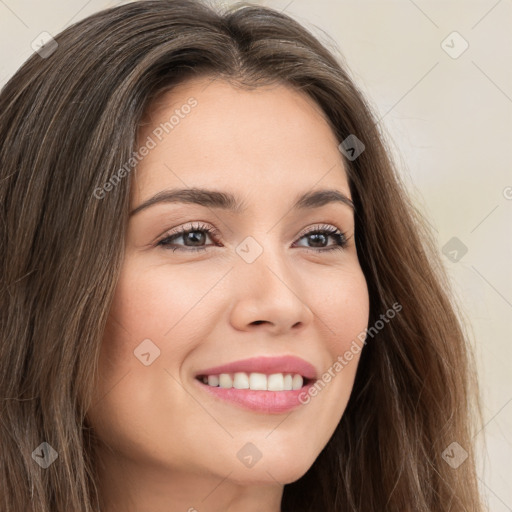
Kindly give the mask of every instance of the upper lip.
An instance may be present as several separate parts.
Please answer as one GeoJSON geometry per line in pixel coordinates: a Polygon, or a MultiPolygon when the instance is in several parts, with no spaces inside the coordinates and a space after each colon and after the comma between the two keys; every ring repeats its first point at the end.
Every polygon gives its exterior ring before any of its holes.
{"type": "Polygon", "coordinates": [[[285,356],[271,357],[265,356],[249,358],[202,370],[196,373],[196,377],[200,376],[217,375],[224,373],[232,373],[241,372],[252,373],[254,372],[267,374],[278,373],[283,373],[298,374],[309,379],[316,379],[316,369],[312,364],[299,357],[287,355],[285,356]]]}

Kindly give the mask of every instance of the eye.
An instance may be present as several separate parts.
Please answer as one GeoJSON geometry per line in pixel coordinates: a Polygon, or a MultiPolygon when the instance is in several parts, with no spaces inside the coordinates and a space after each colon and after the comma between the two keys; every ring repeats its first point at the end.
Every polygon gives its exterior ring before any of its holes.
{"type": "MultiPolygon", "coordinates": [[[[167,235],[156,244],[166,250],[172,250],[173,252],[177,250],[190,252],[206,250],[207,246],[202,245],[208,236],[212,238],[215,243],[219,233],[216,229],[204,224],[196,223],[187,228],[187,226],[167,235]],[[184,246],[180,246],[173,243],[183,237],[184,246]]],[[[325,252],[333,250],[339,250],[345,248],[348,242],[347,235],[335,227],[328,225],[322,225],[313,227],[301,236],[299,240],[305,239],[314,244],[312,248],[304,247],[308,250],[316,252],[325,252]],[[321,246],[331,238],[334,240],[335,244],[326,248],[321,246]]]]}
{"type": "Polygon", "coordinates": [[[304,239],[308,239],[314,243],[313,249],[308,249],[317,252],[324,252],[334,250],[340,250],[345,248],[348,243],[348,239],[345,233],[333,226],[327,225],[313,227],[300,237],[299,240],[304,239]],[[326,248],[322,247],[318,248],[318,245],[328,241],[329,237],[335,240],[335,245],[326,248]]]}
{"type": "Polygon", "coordinates": [[[196,245],[191,245],[183,247],[173,245],[170,243],[182,237],[185,243],[200,244],[205,240],[206,236],[200,233],[205,233],[211,237],[215,238],[218,232],[214,229],[204,224],[198,223],[191,225],[188,229],[182,228],[175,232],[167,235],[156,244],[167,250],[172,249],[173,252],[177,250],[188,251],[199,251],[206,250],[206,246],[196,245]]]}

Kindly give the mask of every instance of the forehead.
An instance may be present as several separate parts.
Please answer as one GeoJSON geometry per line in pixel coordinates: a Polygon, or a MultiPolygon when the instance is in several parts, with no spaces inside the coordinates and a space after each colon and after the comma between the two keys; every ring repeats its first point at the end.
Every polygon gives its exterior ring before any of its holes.
{"type": "Polygon", "coordinates": [[[133,199],[135,203],[166,188],[213,187],[245,192],[260,199],[264,189],[266,195],[293,195],[305,189],[335,187],[349,195],[348,182],[337,140],[324,113],[312,98],[288,85],[280,84],[249,89],[242,89],[220,79],[202,78],[190,80],[161,95],[149,106],[139,131],[138,148],[145,144],[153,147],[137,166],[133,199]]]}

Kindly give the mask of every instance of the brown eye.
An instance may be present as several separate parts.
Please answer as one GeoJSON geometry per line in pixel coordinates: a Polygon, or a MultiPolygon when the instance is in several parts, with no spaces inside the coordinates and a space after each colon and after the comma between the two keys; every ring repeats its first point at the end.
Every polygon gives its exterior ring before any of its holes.
{"type": "Polygon", "coordinates": [[[309,239],[309,242],[313,244],[311,249],[318,252],[322,252],[339,249],[343,249],[347,245],[348,241],[346,235],[338,229],[332,226],[321,226],[323,227],[318,227],[308,232],[301,237],[301,239],[309,239]],[[331,238],[335,240],[335,245],[328,247],[323,246],[331,238]]]}
{"type": "Polygon", "coordinates": [[[195,225],[188,228],[183,228],[171,234],[168,234],[156,244],[167,250],[173,249],[173,252],[177,250],[194,251],[206,250],[206,246],[202,245],[210,235],[212,239],[216,233],[216,230],[206,225],[195,225]],[[183,238],[184,245],[175,245],[175,241],[181,238],[183,238]]]}

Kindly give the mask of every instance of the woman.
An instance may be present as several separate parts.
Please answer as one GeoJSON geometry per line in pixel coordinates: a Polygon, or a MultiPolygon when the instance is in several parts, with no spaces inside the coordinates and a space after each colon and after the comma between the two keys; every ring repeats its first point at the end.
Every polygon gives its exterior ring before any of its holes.
{"type": "Polygon", "coordinates": [[[434,243],[402,187],[370,109],[343,67],[312,35],[286,15],[264,7],[240,6],[221,13],[193,0],[140,1],[100,12],[70,27],[31,57],[0,93],[1,300],[1,509],[12,511],[271,511],[481,511],[471,440],[479,410],[471,351],[449,295],[434,243]]]}

